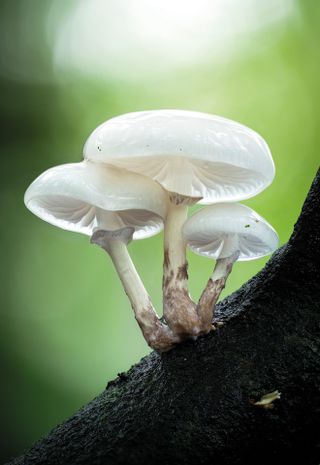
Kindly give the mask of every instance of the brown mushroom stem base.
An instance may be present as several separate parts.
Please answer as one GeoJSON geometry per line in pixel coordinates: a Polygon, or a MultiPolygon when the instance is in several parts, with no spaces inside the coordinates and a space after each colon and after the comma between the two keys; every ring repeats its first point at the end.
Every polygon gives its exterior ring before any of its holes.
{"type": "Polygon", "coordinates": [[[232,270],[233,265],[240,253],[236,252],[229,257],[217,260],[214,270],[200,298],[197,309],[201,323],[201,328],[203,333],[209,333],[213,328],[212,323],[216,304],[221,293],[225,286],[228,277],[232,270]]]}
{"type": "Polygon", "coordinates": [[[170,193],[170,201],[167,216],[164,222],[164,252],[163,275],[163,313],[166,321],[174,333],[183,337],[195,335],[199,334],[199,320],[196,311],[196,305],[192,300],[188,291],[188,275],[187,270],[188,266],[186,258],[186,245],[181,233],[182,227],[187,218],[188,205],[194,204],[195,200],[174,193],[170,193]]]}
{"type": "Polygon", "coordinates": [[[127,249],[126,242],[122,238],[112,237],[105,231],[99,230],[94,233],[90,242],[97,244],[107,252],[112,260],[121,281],[124,289],[129,299],[137,321],[145,339],[150,347],[160,352],[164,352],[172,349],[174,345],[181,340],[176,337],[168,326],[161,322],[156,313],[149,296],[132,261],[127,249]]]}

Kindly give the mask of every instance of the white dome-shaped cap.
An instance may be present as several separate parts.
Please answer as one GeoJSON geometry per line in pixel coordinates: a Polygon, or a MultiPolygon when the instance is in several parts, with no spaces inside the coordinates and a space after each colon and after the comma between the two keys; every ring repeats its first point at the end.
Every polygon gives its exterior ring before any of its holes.
{"type": "Polygon", "coordinates": [[[205,204],[209,203],[240,200],[254,196],[268,186],[274,178],[275,170],[270,150],[262,137],[247,127],[236,122],[217,116],[196,112],[177,110],[157,110],[129,113],[110,119],[95,129],[88,139],[84,147],[84,158],[97,162],[113,164],[148,176],[159,182],[166,190],[190,197],[202,197],[201,203],[205,204]]]}
{"type": "Polygon", "coordinates": [[[268,222],[247,206],[236,203],[222,203],[203,208],[188,219],[183,226],[183,235],[189,246],[195,253],[213,258],[225,258],[238,250],[240,254],[238,260],[242,261],[251,260],[267,255],[276,250],[278,243],[278,236],[276,232],[268,222]]]}
{"type": "Polygon", "coordinates": [[[140,239],[151,236],[159,232],[162,227],[162,219],[166,213],[166,194],[158,184],[146,177],[114,167],[83,161],[85,162],[61,165],[50,169],[41,174],[27,189],[24,200],[27,208],[40,218],[60,228],[85,234],[91,236],[99,221],[103,221],[103,228],[112,231],[126,227],[134,228],[133,239],[140,239]]]}

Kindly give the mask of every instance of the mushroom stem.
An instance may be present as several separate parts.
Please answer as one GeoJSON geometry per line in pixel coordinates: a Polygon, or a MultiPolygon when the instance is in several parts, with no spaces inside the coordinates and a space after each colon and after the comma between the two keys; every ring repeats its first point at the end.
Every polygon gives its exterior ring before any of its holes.
{"type": "Polygon", "coordinates": [[[169,327],[161,322],[156,313],[150,298],[127,250],[127,243],[132,239],[132,228],[123,228],[122,230],[113,232],[102,230],[96,230],[91,238],[91,243],[97,244],[107,252],[112,260],[121,281],[124,289],[129,299],[137,321],[148,345],[157,351],[162,352],[170,350],[180,340],[173,333],[169,327]]]}
{"type": "Polygon", "coordinates": [[[233,265],[239,256],[239,251],[235,251],[229,257],[217,259],[215,267],[211,276],[199,300],[197,308],[201,323],[202,332],[207,333],[213,329],[212,323],[216,304],[221,293],[225,286],[228,277],[232,270],[233,265]]]}
{"type": "Polygon", "coordinates": [[[199,321],[196,309],[196,305],[191,298],[188,291],[188,275],[187,271],[188,267],[186,256],[186,243],[182,235],[182,227],[187,218],[188,206],[196,202],[198,199],[189,198],[178,194],[170,193],[170,201],[168,207],[167,215],[164,221],[164,252],[163,275],[163,311],[164,317],[173,332],[178,335],[197,335],[199,331],[199,321]]]}

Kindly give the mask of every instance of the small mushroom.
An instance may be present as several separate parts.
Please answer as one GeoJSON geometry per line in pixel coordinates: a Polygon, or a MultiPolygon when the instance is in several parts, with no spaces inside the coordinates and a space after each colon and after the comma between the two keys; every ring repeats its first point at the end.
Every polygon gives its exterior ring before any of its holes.
{"type": "Polygon", "coordinates": [[[278,235],[271,225],[249,207],[236,203],[222,203],[203,208],[187,220],[183,227],[183,235],[191,250],[200,255],[216,259],[216,264],[212,275],[208,282],[206,287],[199,300],[198,310],[202,325],[203,332],[210,331],[212,323],[214,307],[236,260],[242,261],[251,260],[265,256],[276,250],[278,243],[278,235]]]}
{"type": "Polygon", "coordinates": [[[158,233],[162,227],[162,220],[166,212],[166,196],[162,188],[150,179],[115,167],[108,167],[85,161],[81,163],[67,164],[52,168],[43,173],[30,185],[25,194],[25,205],[36,215],[48,222],[63,229],[82,233],[91,236],[91,242],[100,246],[110,255],[130,301],[137,321],[148,344],[159,351],[169,350],[178,340],[169,328],[158,318],[148,294],[132,262],[127,249],[127,244],[133,239],[140,239],[158,233]]]}
{"type": "Polygon", "coordinates": [[[182,227],[187,218],[188,206],[198,202],[205,204],[227,201],[235,201],[251,197],[263,190],[272,182],[275,173],[273,161],[267,144],[256,132],[236,122],[213,115],[195,112],[178,110],[158,110],[129,113],[110,119],[95,129],[86,142],[84,149],[84,158],[96,162],[112,164],[150,177],[158,182],[167,192],[169,203],[166,217],[164,221],[164,266],[163,287],[164,317],[177,334],[190,334],[198,332],[198,317],[195,304],[189,296],[186,253],[186,245],[181,233],[182,227]]]}

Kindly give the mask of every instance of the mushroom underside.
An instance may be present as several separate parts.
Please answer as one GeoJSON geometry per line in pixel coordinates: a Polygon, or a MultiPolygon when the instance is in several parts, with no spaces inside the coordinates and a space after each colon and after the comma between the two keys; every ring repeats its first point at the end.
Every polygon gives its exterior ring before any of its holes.
{"type": "MultiPolygon", "coordinates": [[[[60,195],[53,195],[51,196],[41,196],[28,200],[28,208],[35,214],[49,223],[69,231],[79,232],[86,235],[91,236],[93,231],[98,225],[97,217],[98,207],[91,205],[85,201],[60,195]]],[[[133,227],[135,231],[133,235],[133,239],[141,239],[151,236],[162,229],[162,219],[156,214],[147,210],[129,209],[131,210],[117,210],[116,212],[108,211],[113,216],[109,226],[111,230],[126,227],[133,227]]]]}
{"type": "Polygon", "coordinates": [[[188,157],[167,155],[169,156],[135,157],[121,157],[113,158],[111,155],[107,162],[108,164],[123,168],[152,178],[158,182],[169,192],[176,192],[187,197],[203,198],[199,203],[204,205],[215,202],[234,201],[240,200],[254,196],[261,191],[269,184],[266,179],[262,170],[255,170],[239,165],[240,166],[203,159],[188,157]]]}
{"type": "MultiPolygon", "coordinates": [[[[270,254],[270,247],[263,241],[257,237],[249,234],[238,236],[237,247],[239,254],[238,261],[248,261],[253,260],[259,257],[263,257],[270,254]]],[[[188,244],[190,249],[194,252],[200,255],[215,259],[219,258],[221,256],[221,252],[227,239],[227,237],[212,237],[211,241],[203,240],[203,241],[199,238],[195,241],[190,240],[188,244]]]]}

